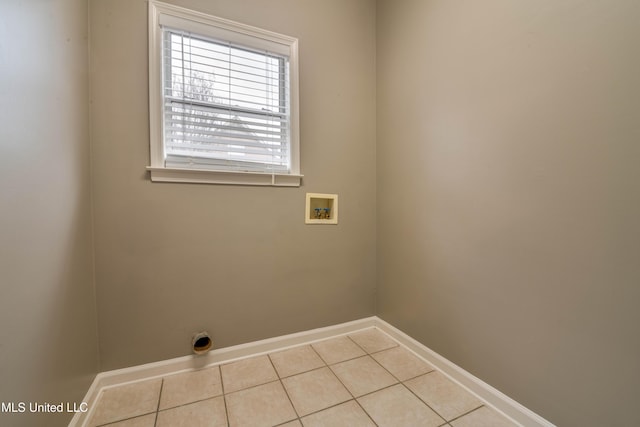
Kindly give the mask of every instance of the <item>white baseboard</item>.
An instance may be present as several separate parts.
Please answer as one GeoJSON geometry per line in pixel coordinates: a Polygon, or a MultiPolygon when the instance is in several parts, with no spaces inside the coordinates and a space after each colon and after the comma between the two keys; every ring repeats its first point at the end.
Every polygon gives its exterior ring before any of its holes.
{"type": "Polygon", "coordinates": [[[94,380],[83,401],[88,404],[89,411],[85,413],[77,412],[69,425],[69,427],[84,427],[90,418],[101,389],[138,381],[160,377],[180,372],[193,370],[285,349],[329,338],[352,333],[367,328],[376,327],[386,333],[454,381],[465,388],[492,407],[517,423],[526,427],[556,427],[546,420],[417,341],[378,317],[373,316],[367,318],[335,325],[210,351],[209,353],[200,356],[192,355],[121,369],[99,373],[94,380]]]}
{"type": "Polygon", "coordinates": [[[380,318],[375,317],[375,326],[412,351],[452,380],[462,386],[495,409],[518,424],[527,427],[556,427],[545,419],[522,405],[442,356],[380,318]]]}
{"type": "Polygon", "coordinates": [[[271,352],[310,343],[332,337],[351,333],[374,326],[378,318],[375,316],[339,324],[262,340],[244,344],[213,350],[203,355],[192,355],[126,368],[99,373],[94,380],[83,401],[87,403],[89,410],[85,413],[77,412],[68,427],[84,427],[91,417],[99,394],[102,389],[134,382],[202,368],[271,352]]]}

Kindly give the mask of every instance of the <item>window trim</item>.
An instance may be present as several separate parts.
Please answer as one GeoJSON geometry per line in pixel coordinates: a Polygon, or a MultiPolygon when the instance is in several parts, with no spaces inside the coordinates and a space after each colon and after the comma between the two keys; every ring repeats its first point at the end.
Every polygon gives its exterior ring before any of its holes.
{"type": "Polygon", "coordinates": [[[149,0],[149,102],[150,164],[147,168],[150,172],[152,182],[179,182],[271,186],[300,186],[302,176],[300,172],[298,76],[298,39],[288,36],[169,4],[149,0]],[[289,56],[290,106],[290,157],[291,165],[289,173],[265,173],[172,168],[165,166],[165,160],[163,130],[162,75],[162,33],[161,22],[173,23],[172,27],[179,23],[180,28],[207,36],[218,36],[222,34],[232,42],[258,47],[262,44],[273,48],[274,44],[289,56]]]}

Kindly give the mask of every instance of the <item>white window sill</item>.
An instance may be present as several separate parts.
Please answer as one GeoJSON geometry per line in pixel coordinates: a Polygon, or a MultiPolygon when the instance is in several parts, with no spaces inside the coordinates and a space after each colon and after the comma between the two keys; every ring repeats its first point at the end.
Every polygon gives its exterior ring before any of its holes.
{"type": "Polygon", "coordinates": [[[285,174],[275,174],[244,172],[216,171],[197,169],[185,169],[154,167],[147,167],[151,175],[151,181],[158,182],[190,183],[213,184],[239,185],[262,186],[273,186],[296,187],[300,186],[303,175],[285,174]]]}

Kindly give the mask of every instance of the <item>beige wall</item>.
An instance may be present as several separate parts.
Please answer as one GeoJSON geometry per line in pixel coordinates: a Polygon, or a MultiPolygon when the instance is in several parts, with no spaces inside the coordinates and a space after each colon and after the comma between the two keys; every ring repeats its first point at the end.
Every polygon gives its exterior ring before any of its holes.
{"type": "MultiPolygon", "coordinates": [[[[63,0],[31,2],[11,0],[0,3],[0,172],[0,402],[81,402],[98,368],[95,294],[93,285],[89,169],[87,14],[86,2],[79,0],[63,0]]],[[[72,414],[31,415],[1,413],[0,426],[62,426],[68,424],[72,414]]]]}
{"type": "Polygon", "coordinates": [[[640,382],[640,309],[640,167],[640,24],[640,3],[633,1],[441,1],[398,1],[377,1],[378,105],[377,187],[378,195],[378,315],[559,426],[640,426],[637,386],[640,382]]]}
{"type": "Polygon", "coordinates": [[[90,1],[93,187],[101,369],[106,370],[189,354],[191,333],[208,329],[217,348],[366,317],[374,314],[375,252],[375,4],[369,0],[343,1],[253,0],[175,1],[180,5],[299,38],[300,49],[301,162],[304,179],[302,188],[264,188],[233,186],[151,183],[145,168],[149,163],[147,45],[147,2],[143,0],[90,1]],[[305,192],[338,193],[340,198],[340,224],[336,226],[304,225],[305,192]]]}
{"type": "MultiPolygon", "coordinates": [[[[304,186],[298,189],[150,183],[144,167],[148,165],[147,48],[146,2],[142,0],[90,0],[91,41],[87,40],[86,3],[79,0],[30,2],[2,1],[0,12],[0,98],[11,101],[0,106],[0,265],[3,276],[0,314],[0,401],[80,401],[97,367],[90,200],[89,135],[92,139],[92,182],[101,371],[188,354],[190,333],[207,328],[221,347],[368,316],[377,311],[381,317],[558,425],[639,425],[635,387],[640,381],[639,302],[640,183],[640,96],[639,5],[634,1],[484,2],[405,0],[398,2],[362,0],[340,1],[182,0],[175,3],[300,38],[301,53],[301,137],[304,186]],[[304,192],[327,192],[340,194],[339,226],[304,226],[304,192]],[[90,49],[91,83],[87,75],[87,44],[90,49]]],[[[69,416],[2,416],[1,425],[65,425],[69,416]]]]}

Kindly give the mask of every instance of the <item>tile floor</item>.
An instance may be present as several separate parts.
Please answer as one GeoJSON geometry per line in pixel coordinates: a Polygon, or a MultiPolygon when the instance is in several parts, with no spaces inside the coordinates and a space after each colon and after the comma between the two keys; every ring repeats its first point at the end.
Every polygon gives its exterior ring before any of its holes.
{"type": "Polygon", "coordinates": [[[382,426],[401,427],[405,426],[498,427],[516,425],[499,414],[378,329],[370,329],[286,350],[192,371],[105,389],[101,393],[88,426],[133,427],[206,427],[267,426],[297,427],[382,426]]]}

